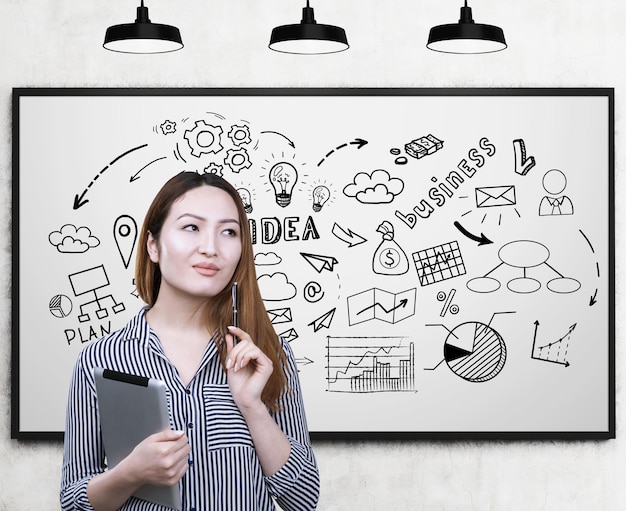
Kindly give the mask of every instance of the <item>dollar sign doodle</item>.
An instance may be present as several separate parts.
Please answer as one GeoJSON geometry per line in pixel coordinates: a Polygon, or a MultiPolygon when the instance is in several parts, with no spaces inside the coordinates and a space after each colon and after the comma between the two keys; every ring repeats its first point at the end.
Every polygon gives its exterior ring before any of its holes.
{"type": "Polygon", "coordinates": [[[385,254],[386,258],[385,265],[389,268],[390,268],[396,265],[396,260],[393,254],[394,254],[392,250],[388,249],[385,254]]]}

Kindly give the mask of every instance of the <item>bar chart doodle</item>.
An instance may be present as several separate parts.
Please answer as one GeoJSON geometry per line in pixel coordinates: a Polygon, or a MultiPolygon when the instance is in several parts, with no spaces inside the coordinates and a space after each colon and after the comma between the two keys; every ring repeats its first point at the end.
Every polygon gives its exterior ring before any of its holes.
{"type": "Polygon", "coordinates": [[[425,286],[466,274],[464,262],[459,247],[458,242],[453,241],[413,253],[413,258],[421,285],[425,286]]]}
{"type": "Polygon", "coordinates": [[[364,393],[387,392],[415,392],[415,350],[413,342],[408,342],[402,337],[329,337],[327,343],[327,350],[326,361],[328,391],[333,392],[364,393]]]}

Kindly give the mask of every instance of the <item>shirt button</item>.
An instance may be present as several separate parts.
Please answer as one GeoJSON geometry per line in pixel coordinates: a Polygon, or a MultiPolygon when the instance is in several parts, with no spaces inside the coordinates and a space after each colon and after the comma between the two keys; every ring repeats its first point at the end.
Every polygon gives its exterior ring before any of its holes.
{"type": "Polygon", "coordinates": [[[192,394],[191,393],[191,390],[189,389],[185,389],[185,393],[188,395],[192,394]]]}
{"type": "Polygon", "coordinates": [[[193,429],[194,425],[191,421],[190,423],[187,424],[189,425],[187,425],[189,429],[193,429]]]}

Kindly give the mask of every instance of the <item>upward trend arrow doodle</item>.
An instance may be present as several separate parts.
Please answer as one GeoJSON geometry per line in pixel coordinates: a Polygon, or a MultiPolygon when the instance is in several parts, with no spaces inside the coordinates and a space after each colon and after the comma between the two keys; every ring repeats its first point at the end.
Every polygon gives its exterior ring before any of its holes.
{"type": "Polygon", "coordinates": [[[368,141],[360,138],[355,138],[354,140],[348,143],[344,143],[338,146],[327,153],[324,158],[321,159],[317,166],[321,166],[324,161],[335,152],[346,147],[350,145],[356,145],[358,150],[359,149],[368,144],[368,141]]]}
{"type": "Polygon", "coordinates": [[[482,233],[481,233],[480,237],[475,235],[466,230],[458,221],[454,221],[454,226],[465,236],[474,241],[478,242],[478,246],[494,243],[489,239],[482,233]]]}
{"type": "Polygon", "coordinates": [[[405,308],[408,302],[408,299],[403,299],[395,306],[388,310],[381,304],[379,302],[375,302],[374,304],[363,309],[361,311],[357,312],[357,316],[358,315],[368,310],[377,306],[378,306],[387,314],[388,314],[400,308],[405,308]]]}

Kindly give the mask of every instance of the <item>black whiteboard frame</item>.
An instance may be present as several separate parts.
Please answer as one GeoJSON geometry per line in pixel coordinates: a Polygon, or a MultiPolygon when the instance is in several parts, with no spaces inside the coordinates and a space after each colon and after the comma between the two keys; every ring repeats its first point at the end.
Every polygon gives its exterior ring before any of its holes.
{"type": "MultiPolygon", "coordinates": [[[[392,431],[356,431],[350,432],[314,431],[310,434],[315,441],[420,440],[602,440],[615,438],[615,247],[614,144],[614,88],[608,88],[40,88],[14,88],[12,99],[12,212],[12,276],[19,275],[20,259],[20,221],[18,212],[20,200],[20,98],[30,96],[233,96],[241,95],[260,96],[464,96],[501,96],[513,98],[527,96],[600,96],[608,98],[609,192],[608,216],[609,236],[609,314],[608,320],[609,342],[608,379],[607,383],[609,403],[608,429],[604,431],[513,431],[509,432],[441,431],[400,432],[392,431]]],[[[11,367],[11,438],[21,440],[61,440],[64,433],[53,431],[23,431],[20,426],[20,398],[19,379],[20,359],[25,356],[20,349],[20,326],[19,322],[20,284],[19,279],[12,282],[11,291],[12,306],[11,319],[12,350],[11,367]]]]}

